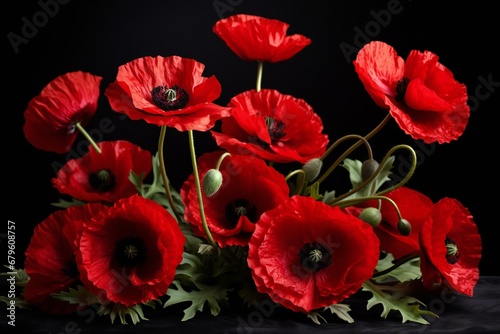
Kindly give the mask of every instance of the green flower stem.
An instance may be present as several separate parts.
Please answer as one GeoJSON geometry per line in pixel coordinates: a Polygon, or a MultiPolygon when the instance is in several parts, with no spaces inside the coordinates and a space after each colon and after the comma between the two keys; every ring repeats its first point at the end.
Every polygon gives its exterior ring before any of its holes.
{"type": "Polygon", "coordinates": [[[200,214],[201,219],[203,228],[208,240],[212,246],[216,249],[218,249],[217,245],[214,240],[208,227],[205,214],[203,202],[200,182],[198,170],[194,145],[194,141],[193,130],[188,130],[189,138],[189,142],[191,157],[194,178],[198,199],[200,214]]]}
{"type": "Polygon", "coordinates": [[[167,175],[164,160],[163,150],[166,131],[167,126],[161,126],[160,130],[160,134],[158,144],[158,150],[160,167],[164,186],[167,198],[174,213],[176,217],[178,222],[182,222],[182,218],[179,213],[177,207],[174,202],[170,189],[169,181],[167,175]]]}
{"type": "Polygon", "coordinates": [[[215,168],[217,170],[219,170],[222,163],[222,162],[226,157],[231,156],[231,154],[227,152],[225,152],[218,160],[218,161],[215,168]]]}
{"type": "Polygon", "coordinates": [[[359,145],[353,145],[340,156],[317,181],[319,183],[323,182],[340,163],[353,151],[360,145],[364,143],[367,149],[368,153],[368,158],[372,160],[373,156],[372,151],[367,139],[367,138],[363,137],[359,135],[352,134],[343,137],[334,142],[323,155],[320,159],[324,160],[326,156],[330,154],[334,148],[344,141],[356,138],[360,140],[356,143],[359,145]]]}
{"type": "MultiPolygon", "coordinates": [[[[339,163],[346,157],[362,144],[367,141],[380,131],[384,126],[388,123],[392,116],[388,113],[384,119],[369,133],[365,137],[364,135],[364,140],[361,139],[350,147],[339,159],[337,159],[338,163],[334,163],[327,172],[326,172],[319,178],[317,182],[320,183],[326,179],[326,178],[339,163]]],[[[332,151],[334,147],[338,145],[339,139],[328,149],[322,157],[322,160],[332,151]]]]}
{"type": "Polygon", "coordinates": [[[256,90],[257,92],[261,90],[261,86],[263,71],[263,63],[262,61],[258,61],[257,79],[256,80],[256,90]]]}
{"type": "Polygon", "coordinates": [[[397,260],[394,264],[394,265],[384,270],[377,272],[373,274],[372,279],[386,274],[390,272],[400,266],[414,259],[419,257],[419,254],[411,254],[397,260]]]}
{"type": "Polygon", "coordinates": [[[399,149],[405,149],[409,150],[412,155],[412,165],[408,173],[404,179],[395,185],[388,188],[383,191],[377,193],[374,195],[383,195],[395,189],[400,187],[406,183],[410,179],[413,174],[416,167],[416,156],[415,152],[411,147],[407,145],[401,144],[402,145],[397,145],[391,148],[387,154],[386,154],[376,170],[371,176],[356,187],[345,193],[335,198],[327,204],[332,205],[337,203],[361,189],[375,178],[379,173],[385,164],[386,160],[389,159],[394,152],[399,149]]]}
{"type": "Polygon", "coordinates": [[[403,218],[397,205],[393,200],[385,196],[374,195],[374,196],[361,197],[343,201],[339,204],[336,205],[342,208],[353,205],[370,200],[378,200],[379,204],[378,209],[380,210],[381,206],[380,204],[382,199],[388,202],[392,205],[396,212],[399,220],[403,219],[403,218]]]}
{"type": "Polygon", "coordinates": [[[297,175],[298,175],[297,185],[295,193],[299,195],[302,191],[303,187],[305,183],[305,173],[303,170],[299,169],[298,169],[291,172],[285,177],[285,181],[288,181],[292,176],[297,175]]]}
{"type": "Polygon", "coordinates": [[[101,154],[101,150],[96,143],[88,133],[81,125],[79,122],[75,124],[76,127],[80,132],[89,142],[99,154],[101,154]]]}
{"type": "Polygon", "coordinates": [[[395,151],[399,149],[406,149],[411,153],[412,159],[412,164],[410,169],[405,177],[400,182],[395,185],[388,188],[382,191],[377,193],[378,195],[382,195],[387,193],[406,184],[411,177],[412,177],[417,165],[417,157],[415,152],[413,148],[407,145],[398,145],[392,148],[386,155],[386,157],[388,157],[395,151]]]}

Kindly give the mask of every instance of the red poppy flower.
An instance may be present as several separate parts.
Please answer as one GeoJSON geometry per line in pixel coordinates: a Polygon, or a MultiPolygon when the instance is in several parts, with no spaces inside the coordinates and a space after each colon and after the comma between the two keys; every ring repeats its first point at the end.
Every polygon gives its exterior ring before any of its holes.
{"type": "MultiPolygon", "coordinates": [[[[229,245],[247,245],[250,238],[255,228],[255,224],[263,213],[275,207],[288,197],[289,189],[284,176],[268,165],[262,160],[253,156],[241,155],[233,155],[224,159],[220,167],[223,178],[223,182],[218,192],[209,197],[203,195],[203,200],[207,224],[215,241],[222,247],[229,245]]],[[[185,219],[192,224],[194,233],[199,236],[206,236],[202,226],[196,189],[193,174],[184,183],[180,192],[185,208],[185,219]]],[[[199,175],[202,179],[208,170],[214,168],[219,158],[224,152],[209,152],[199,157],[198,162],[199,175]]]]}
{"type": "Polygon", "coordinates": [[[244,60],[249,61],[254,61],[277,62],[289,59],[305,47],[311,43],[310,39],[302,35],[297,34],[286,36],[289,24],[273,19],[269,19],[257,16],[244,14],[238,14],[217,21],[213,28],[213,32],[219,36],[227,45],[231,50],[244,60]]]}
{"type": "Polygon", "coordinates": [[[205,65],[194,60],[177,56],[164,57],[159,56],[155,57],[144,57],[134,60],[119,67],[116,81],[109,85],[105,92],[113,109],[126,114],[133,120],[142,120],[155,125],[173,127],[180,131],[191,130],[205,131],[213,127],[217,120],[230,115],[230,109],[211,103],[221,95],[221,86],[215,76],[207,77],[202,76],[205,65]]]}
{"type": "Polygon", "coordinates": [[[59,153],[65,153],[69,151],[78,134],[75,126],[78,122],[83,128],[96,112],[99,95],[99,87],[102,77],[78,71],[64,74],[56,78],[43,88],[39,95],[31,99],[24,113],[25,123],[23,129],[26,140],[39,149],[59,153]]]}
{"type": "Polygon", "coordinates": [[[59,171],[56,178],[51,179],[53,186],[57,188],[60,193],[67,194],[76,199],[88,202],[114,202],[120,198],[127,197],[137,193],[136,187],[129,179],[130,171],[134,171],[137,175],[143,174],[143,179],[148,175],[152,168],[152,157],[151,153],[130,142],[123,140],[116,141],[108,141],[97,143],[101,151],[100,155],[92,146],[89,146],[89,152],[80,158],[69,160],[59,171]]]}
{"type": "Polygon", "coordinates": [[[221,134],[212,130],[212,134],[218,145],[231,153],[240,154],[252,154],[267,160],[277,162],[296,162],[305,163],[311,159],[320,157],[325,151],[328,143],[328,136],[322,133],[323,129],[323,124],[320,118],[304,100],[280,93],[272,89],[263,89],[259,91],[251,90],[239,94],[231,99],[228,105],[232,108],[232,116],[222,120],[221,134]]]}
{"type": "Polygon", "coordinates": [[[428,288],[444,283],[455,291],[469,296],[473,296],[473,290],[479,278],[478,266],[480,261],[482,249],[481,239],[471,214],[459,201],[449,198],[443,198],[435,204],[429,217],[425,222],[421,230],[420,239],[422,247],[421,256],[421,266],[423,285],[428,288]]]}
{"type": "Polygon", "coordinates": [[[332,207],[311,197],[294,196],[287,201],[262,215],[249,242],[248,264],[252,271],[252,275],[257,288],[262,293],[266,293],[276,302],[294,311],[307,312],[340,302],[360,289],[363,282],[372,276],[379,259],[379,242],[370,225],[344,212],[338,207],[332,207]]]}
{"type": "Polygon", "coordinates": [[[367,44],[360,50],[354,63],[355,69],[366,90],[378,105],[383,108],[387,108],[401,129],[416,139],[420,139],[427,143],[446,143],[457,139],[464,131],[470,115],[470,108],[467,104],[468,97],[466,86],[455,80],[451,71],[438,62],[438,56],[428,51],[421,52],[416,50],[410,52],[405,62],[391,46],[379,41],[374,41],[367,44]]]}
{"type": "Polygon", "coordinates": [[[76,258],[82,281],[92,293],[104,300],[109,300],[129,306],[156,299],[165,294],[173,280],[177,266],[182,259],[185,238],[175,218],[159,204],[152,200],[134,195],[128,198],[121,199],[93,218],[91,222],[85,226],[78,241],[79,250],[76,258]]]}
{"type": "MultiPolygon", "coordinates": [[[[430,213],[433,206],[432,200],[427,196],[417,191],[407,187],[400,187],[384,195],[395,202],[403,218],[410,222],[411,226],[411,231],[409,235],[405,236],[400,233],[397,226],[399,221],[399,217],[393,206],[388,201],[383,201],[380,209],[382,216],[382,221],[374,230],[380,241],[380,247],[381,251],[389,252],[397,259],[410,254],[418,254],[420,250],[419,235],[423,224],[430,213]]],[[[378,201],[369,200],[363,207],[357,208],[355,215],[358,216],[364,206],[368,206],[378,208],[378,201]]],[[[353,207],[345,209],[353,214],[353,207]]]]}
{"type": "Polygon", "coordinates": [[[26,251],[25,269],[30,278],[24,289],[24,299],[44,312],[55,314],[67,314],[75,311],[77,305],[55,299],[50,294],[66,291],[78,283],[80,275],[75,260],[75,239],[83,227],[82,225],[106,206],[96,203],[92,203],[81,206],[76,206],[54,212],[47,218],[35,227],[33,235],[26,251]]]}

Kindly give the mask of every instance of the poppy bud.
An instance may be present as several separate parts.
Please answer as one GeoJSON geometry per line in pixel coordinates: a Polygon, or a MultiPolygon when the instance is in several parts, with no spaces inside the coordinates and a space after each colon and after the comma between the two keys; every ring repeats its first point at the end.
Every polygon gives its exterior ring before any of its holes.
{"type": "Polygon", "coordinates": [[[361,172],[362,180],[364,181],[371,177],[379,167],[379,163],[376,160],[372,159],[368,159],[362,162],[361,172]]]}
{"type": "Polygon", "coordinates": [[[370,207],[363,209],[363,210],[359,216],[360,219],[374,227],[378,226],[382,220],[382,215],[380,211],[376,208],[372,207],[370,207]]]}
{"type": "Polygon", "coordinates": [[[211,169],[207,171],[207,172],[204,176],[202,181],[203,185],[203,190],[206,196],[210,197],[214,195],[219,189],[221,187],[223,178],[221,172],[215,169],[211,169]]]}
{"type": "Polygon", "coordinates": [[[302,169],[305,173],[305,178],[306,182],[309,182],[314,180],[319,174],[321,170],[323,163],[321,159],[317,158],[310,159],[307,163],[302,166],[302,169]]]}
{"type": "Polygon", "coordinates": [[[411,232],[411,225],[408,220],[404,219],[400,219],[402,220],[399,220],[397,227],[400,234],[401,234],[404,236],[408,236],[411,232]]]}

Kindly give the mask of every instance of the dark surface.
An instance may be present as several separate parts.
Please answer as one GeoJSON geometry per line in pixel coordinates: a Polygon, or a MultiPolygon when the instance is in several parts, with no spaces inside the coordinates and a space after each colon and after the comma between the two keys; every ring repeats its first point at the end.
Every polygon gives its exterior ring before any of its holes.
{"type": "MultiPolygon", "coordinates": [[[[235,333],[239,334],[262,333],[287,333],[291,334],[318,333],[475,333],[498,333],[500,329],[500,277],[481,277],[475,289],[473,297],[450,295],[430,300],[426,303],[431,310],[438,314],[439,318],[429,318],[429,325],[406,322],[402,323],[395,313],[390,312],[387,320],[380,317],[381,309],[379,304],[367,312],[366,305],[367,295],[359,293],[344,302],[352,307],[350,314],[356,322],[350,324],[326,312],[323,314],[328,323],[315,324],[303,314],[295,314],[287,310],[267,307],[263,309],[246,311],[223,310],[219,315],[214,317],[207,312],[199,313],[193,318],[185,322],[181,321],[183,314],[181,308],[145,309],[145,315],[150,319],[136,324],[123,325],[118,322],[112,325],[108,316],[100,317],[89,311],[80,316],[76,315],[59,317],[42,314],[36,311],[16,310],[16,332],[33,333],[127,333],[135,332],[150,333],[194,333],[213,334],[235,333]]],[[[1,316],[1,321],[3,324],[5,317],[1,316]]],[[[6,329],[12,330],[13,326],[6,329]]]]}

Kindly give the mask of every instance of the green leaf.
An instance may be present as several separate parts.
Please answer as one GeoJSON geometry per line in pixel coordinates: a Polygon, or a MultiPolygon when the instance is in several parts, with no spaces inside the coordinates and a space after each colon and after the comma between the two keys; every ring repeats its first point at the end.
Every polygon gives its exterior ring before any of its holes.
{"type": "Polygon", "coordinates": [[[221,309],[219,305],[220,302],[228,303],[227,292],[233,289],[225,288],[222,283],[214,285],[203,285],[198,283],[200,290],[196,290],[188,291],[184,290],[180,283],[176,279],[173,283],[174,287],[169,288],[167,292],[168,299],[163,306],[166,307],[176,304],[188,302],[191,305],[185,309],[182,321],[186,321],[194,317],[197,311],[202,312],[205,305],[209,307],[211,314],[215,316],[218,315],[221,309]]]}
{"type": "MultiPolygon", "coordinates": [[[[386,160],[377,176],[360,190],[348,197],[348,199],[371,196],[374,195],[385,182],[390,180],[389,176],[391,172],[395,158],[395,156],[392,156],[386,160]]],[[[343,167],[347,169],[349,173],[352,186],[352,190],[362,184],[363,180],[361,174],[362,162],[358,160],[354,160],[346,158],[341,165],[343,167]]]]}
{"type": "Polygon", "coordinates": [[[90,292],[86,287],[81,285],[77,285],[76,289],[70,287],[68,291],[63,291],[60,293],[52,293],[51,296],[59,300],[66,301],[72,304],[78,304],[81,306],[86,306],[101,302],[99,298],[90,292]]]}
{"type": "Polygon", "coordinates": [[[134,325],[138,323],[142,320],[150,320],[145,317],[142,309],[142,305],[138,304],[133,306],[126,306],[122,304],[116,303],[108,303],[101,305],[97,312],[98,315],[109,315],[112,323],[116,320],[117,316],[120,320],[121,324],[128,324],[126,320],[128,314],[134,325]]]}
{"type": "Polygon", "coordinates": [[[144,172],[138,175],[132,170],[130,170],[129,177],[130,182],[134,185],[139,193],[140,194],[142,195],[143,193],[143,185],[142,181],[144,176],[144,172]]]}
{"type": "MultiPolygon", "coordinates": [[[[381,282],[389,280],[394,279],[400,282],[410,281],[417,279],[421,277],[420,262],[420,258],[418,257],[408,261],[401,265],[393,269],[389,272],[387,274],[381,275],[375,278],[376,282],[381,282]]],[[[380,259],[377,265],[376,269],[377,273],[387,269],[394,265],[394,258],[392,254],[388,253],[384,258],[380,259]]]]}
{"type": "Polygon", "coordinates": [[[429,322],[421,316],[426,315],[438,318],[438,315],[428,310],[420,309],[420,306],[426,306],[422,302],[411,296],[405,295],[401,292],[409,289],[407,287],[411,282],[405,282],[395,285],[376,285],[369,281],[365,281],[363,284],[362,290],[371,292],[373,296],[368,300],[367,307],[367,311],[376,305],[381,304],[383,308],[381,315],[381,317],[386,318],[392,309],[401,313],[403,323],[410,321],[422,324],[429,324],[429,322]]]}
{"type": "Polygon", "coordinates": [[[349,323],[354,323],[354,319],[347,312],[351,311],[350,306],[345,304],[334,304],[329,306],[328,306],[323,310],[330,310],[332,314],[336,314],[339,318],[349,323]]]}
{"type": "Polygon", "coordinates": [[[309,318],[315,323],[319,325],[321,324],[320,319],[324,321],[323,322],[327,323],[326,319],[318,312],[308,312],[307,315],[308,319],[309,318]]]}
{"type": "Polygon", "coordinates": [[[59,199],[59,200],[60,201],[51,203],[53,206],[61,208],[67,208],[75,206],[80,206],[85,204],[85,202],[80,201],[76,199],[72,198],[71,200],[67,201],[63,199],[59,199]]]}
{"type": "Polygon", "coordinates": [[[11,270],[11,266],[7,265],[3,265],[10,271],[0,273],[0,276],[14,276],[16,285],[20,287],[25,287],[30,278],[29,276],[24,269],[18,268],[13,269],[15,270],[11,270]]]}
{"type": "Polygon", "coordinates": [[[18,297],[14,298],[8,298],[4,296],[0,296],[0,302],[4,302],[6,305],[7,306],[11,305],[11,301],[14,300],[15,304],[14,303],[15,307],[23,309],[30,309],[32,308],[31,304],[26,301],[22,298],[18,297]]]}

